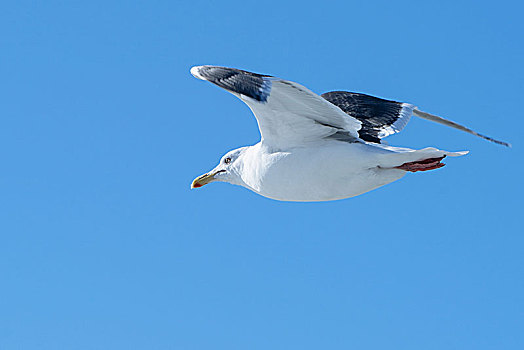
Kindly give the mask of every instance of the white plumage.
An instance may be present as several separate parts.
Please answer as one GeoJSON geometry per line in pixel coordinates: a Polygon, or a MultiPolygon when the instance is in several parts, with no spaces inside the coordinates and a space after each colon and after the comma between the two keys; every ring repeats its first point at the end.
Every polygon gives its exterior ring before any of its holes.
{"type": "Polygon", "coordinates": [[[197,78],[209,81],[229,91],[246,103],[256,116],[262,138],[256,145],[240,148],[227,153],[213,170],[195,179],[191,188],[200,187],[212,181],[223,181],[242,186],[268,198],[286,201],[324,201],[341,199],[356,196],[399,179],[409,171],[429,170],[444,166],[439,161],[446,156],[460,156],[468,152],[450,152],[432,148],[417,150],[387,146],[380,143],[379,139],[401,130],[407,123],[412,114],[417,112],[424,113],[426,119],[437,118],[453,124],[445,119],[418,111],[413,105],[384,100],[361,94],[340,92],[328,93],[321,96],[296,83],[277,78],[224,67],[200,66],[191,68],[191,73],[197,78]]]}

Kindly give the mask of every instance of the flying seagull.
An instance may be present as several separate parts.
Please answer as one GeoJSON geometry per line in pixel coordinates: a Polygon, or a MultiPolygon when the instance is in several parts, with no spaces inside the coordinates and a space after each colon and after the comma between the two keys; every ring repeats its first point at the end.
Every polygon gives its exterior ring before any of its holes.
{"type": "Polygon", "coordinates": [[[447,156],[462,156],[468,151],[450,152],[433,148],[417,150],[382,145],[380,139],[403,130],[412,115],[455,128],[505,146],[510,144],[490,138],[449,120],[421,111],[413,105],[383,99],[359,93],[336,91],[317,95],[300,84],[268,75],[263,75],[232,68],[213,66],[194,66],[190,73],[198,79],[206,80],[230,92],[247,104],[256,117],[262,138],[257,144],[232,150],[222,157],[219,164],[211,171],[196,178],[190,188],[197,188],[214,181],[221,181],[245,187],[265,197],[283,201],[328,201],[353,197],[400,179],[408,172],[427,171],[445,166],[441,161],[447,156]]]}

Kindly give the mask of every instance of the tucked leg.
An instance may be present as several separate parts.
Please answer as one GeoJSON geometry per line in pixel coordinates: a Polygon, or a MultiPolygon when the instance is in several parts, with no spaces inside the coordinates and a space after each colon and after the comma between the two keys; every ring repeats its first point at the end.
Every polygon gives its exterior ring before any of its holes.
{"type": "Polygon", "coordinates": [[[412,172],[423,171],[437,169],[442,167],[446,164],[440,162],[446,157],[444,156],[437,158],[431,158],[423,160],[411,162],[408,162],[394,168],[412,172]]]}

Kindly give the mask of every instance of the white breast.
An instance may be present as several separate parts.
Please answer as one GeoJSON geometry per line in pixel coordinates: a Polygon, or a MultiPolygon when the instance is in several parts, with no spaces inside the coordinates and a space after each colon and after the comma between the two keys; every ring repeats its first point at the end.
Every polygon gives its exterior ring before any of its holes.
{"type": "Polygon", "coordinates": [[[266,197],[279,200],[294,201],[325,201],[352,197],[401,178],[406,172],[399,170],[377,168],[380,156],[392,152],[364,144],[333,141],[292,149],[286,152],[271,152],[261,144],[254,145],[245,159],[242,177],[246,187],[266,197]]]}

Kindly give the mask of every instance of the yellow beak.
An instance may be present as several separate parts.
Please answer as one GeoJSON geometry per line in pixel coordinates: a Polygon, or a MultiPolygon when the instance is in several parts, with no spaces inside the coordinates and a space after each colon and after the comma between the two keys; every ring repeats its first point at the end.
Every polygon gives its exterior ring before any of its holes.
{"type": "Polygon", "coordinates": [[[214,177],[218,172],[211,172],[202,175],[193,180],[192,184],[191,185],[191,189],[201,187],[215,180],[214,177]]]}

